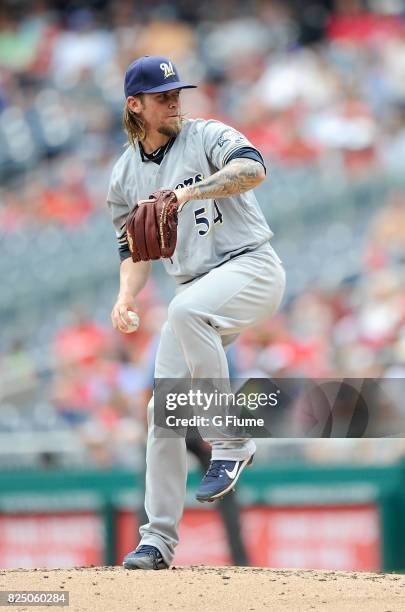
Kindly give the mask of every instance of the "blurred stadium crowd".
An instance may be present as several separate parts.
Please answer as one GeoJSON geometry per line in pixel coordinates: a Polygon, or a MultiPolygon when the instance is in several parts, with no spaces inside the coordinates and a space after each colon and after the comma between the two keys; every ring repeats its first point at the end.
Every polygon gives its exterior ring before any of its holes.
{"type": "MultiPolygon", "coordinates": [[[[141,328],[137,334],[123,337],[110,328],[109,313],[117,287],[119,262],[113,232],[104,204],[111,169],[126,140],[120,123],[123,104],[122,78],[128,62],[143,54],[162,54],[174,59],[185,79],[199,83],[198,89],[183,94],[184,110],[191,116],[214,117],[241,129],[262,152],[268,164],[268,179],[259,191],[259,200],[275,234],[274,244],[287,268],[288,290],[283,310],[265,326],[248,331],[229,355],[234,375],[294,377],[405,377],[405,19],[402,2],[346,0],[317,2],[233,1],[194,3],[185,0],[141,3],[137,1],[78,3],[5,1],[0,8],[0,232],[2,246],[0,316],[3,333],[0,342],[0,466],[41,462],[93,463],[98,466],[141,464],[143,453],[145,404],[153,382],[153,355],[171,289],[158,268],[140,299],[141,328]]],[[[262,457],[373,459],[377,455],[391,461],[403,452],[402,440],[383,444],[349,443],[325,446],[284,441],[265,445],[262,457]]]]}

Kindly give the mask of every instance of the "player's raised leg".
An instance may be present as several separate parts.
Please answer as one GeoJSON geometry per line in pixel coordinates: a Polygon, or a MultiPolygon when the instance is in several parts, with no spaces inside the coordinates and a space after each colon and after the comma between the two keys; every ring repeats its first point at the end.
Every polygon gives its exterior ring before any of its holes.
{"type": "MultiPolygon", "coordinates": [[[[271,316],[277,309],[283,296],[285,284],[285,273],[277,256],[270,246],[266,245],[257,251],[240,256],[213,270],[177,296],[169,308],[169,321],[176,335],[193,378],[208,379],[226,378],[228,372],[222,339],[229,334],[234,334],[271,316]]],[[[197,500],[202,501],[212,501],[223,496],[234,487],[243,469],[250,463],[255,450],[255,445],[252,439],[229,438],[208,439],[212,446],[212,459],[210,467],[197,492],[197,500]]]]}

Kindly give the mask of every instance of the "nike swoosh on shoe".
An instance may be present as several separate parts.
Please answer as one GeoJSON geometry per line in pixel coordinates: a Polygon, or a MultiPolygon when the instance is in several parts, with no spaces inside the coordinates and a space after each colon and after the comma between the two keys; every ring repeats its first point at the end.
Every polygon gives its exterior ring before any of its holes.
{"type": "Polygon", "coordinates": [[[236,476],[238,472],[239,466],[239,462],[236,462],[234,468],[230,471],[229,472],[226,468],[225,471],[227,475],[230,479],[234,479],[236,476]]]}

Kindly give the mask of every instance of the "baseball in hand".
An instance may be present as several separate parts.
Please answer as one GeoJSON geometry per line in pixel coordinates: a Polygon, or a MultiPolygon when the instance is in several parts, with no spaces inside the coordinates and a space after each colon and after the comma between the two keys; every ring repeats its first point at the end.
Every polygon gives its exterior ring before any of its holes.
{"type": "Polygon", "coordinates": [[[138,328],[140,323],[140,319],[137,313],[133,311],[128,311],[127,313],[129,318],[130,318],[132,323],[129,325],[127,325],[127,332],[130,333],[136,331],[138,328]]]}

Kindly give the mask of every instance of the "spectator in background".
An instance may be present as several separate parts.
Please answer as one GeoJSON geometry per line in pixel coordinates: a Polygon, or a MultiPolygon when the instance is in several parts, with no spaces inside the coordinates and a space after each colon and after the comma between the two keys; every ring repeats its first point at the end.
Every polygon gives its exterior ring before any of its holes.
{"type": "Polygon", "coordinates": [[[0,355],[0,388],[1,390],[0,395],[8,393],[12,395],[17,393],[25,388],[30,392],[31,388],[34,387],[37,381],[37,370],[35,362],[32,356],[27,349],[23,337],[14,339],[4,354],[0,355]]]}
{"type": "Polygon", "coordinates": [[[371,269],[376,268],[383,267],[390,263],[403,263],[405,255],[405,193],[401,191],[394,191],[389,196],[384,206],[376,215],[371,226],[369,233],[369,242],[366,254],[366,260],[371,269]]]}
{"type": "Polygon", "coordinates": [[[109,334],[104,328],[93,321],[84,313],[78,310],[74,322],[60,330],[55,336],[53,346],[54,358],[57,365],[56,372],[53,382],[52,399],[61,416],[73,425],[84,422],[91,418],[92,413],[96,410],[98,397],[96,379],[102,376],[107,382],[113,374],[109,365],[101,357],[107,351],[110,341],[109,334]]]}

